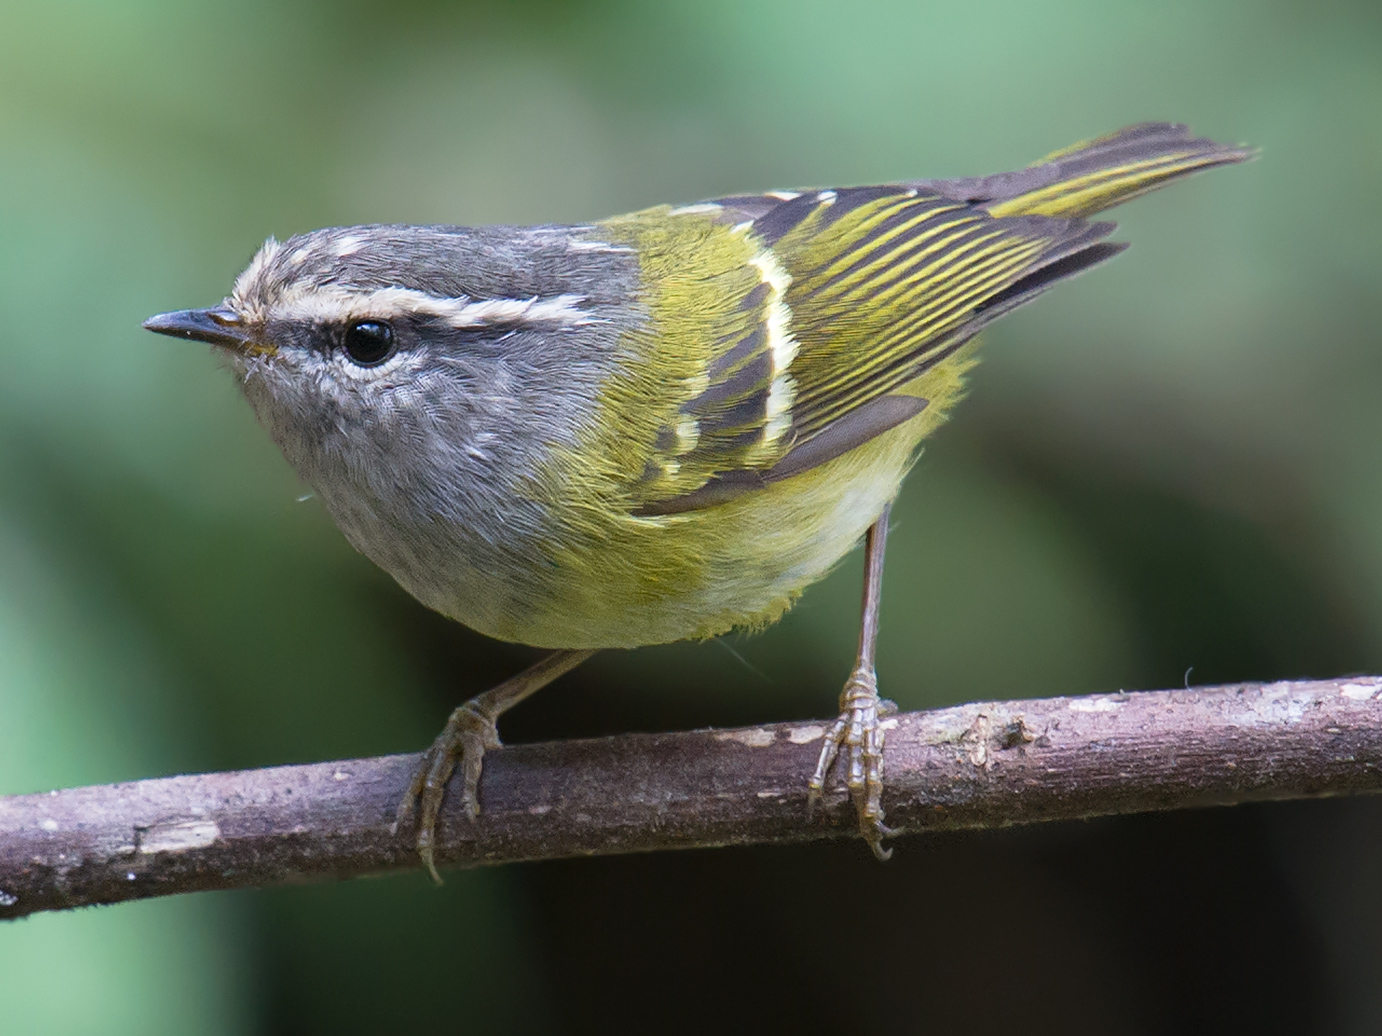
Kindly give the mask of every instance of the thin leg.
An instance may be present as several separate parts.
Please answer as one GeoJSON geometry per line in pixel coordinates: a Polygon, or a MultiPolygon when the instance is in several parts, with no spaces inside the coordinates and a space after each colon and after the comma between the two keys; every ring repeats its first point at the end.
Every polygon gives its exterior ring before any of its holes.
{"type": "Polygon", "coordinates": [[[411,818],[416,803],[421,805],[415,841],[418,853],[435,881],[441,883],[434,861],[435,829],[446,785],[459,762],[462,769],[461,801],[464,812],[473,819],[479,814],[478,787],[485,751],[501,747],[496,721],[503,713],[590,657],[595,651],[555,651],[527,669],[493,688],[470,699],[454,710],[443,730],[422,757],[409,788],[398,808],[394,828],[395,832],[411,818]]]}
{"type": "Polygon", "coordinates": [[[896,708],[878,696],[875,658],[886,535],[891,503],[866,533],[865,571],[860,641],[855,667],[839,698],[841,713],[828,732],[815,771],[809,783],[808,809],[812,809],[819,802],[832,767],[843,776],[858,815],[860,833],[880,861],[890,858],[891,850],[882,848],[882,839],[894,832],[884,825],[882,805],[884,734],[879,718],[896,708]]]}

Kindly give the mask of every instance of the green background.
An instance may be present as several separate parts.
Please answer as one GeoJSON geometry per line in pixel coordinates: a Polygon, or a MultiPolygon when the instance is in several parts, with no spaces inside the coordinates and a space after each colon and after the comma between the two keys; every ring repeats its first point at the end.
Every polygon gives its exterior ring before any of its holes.
{"type": "MultiPolygon", "coordinates": [[[[280,458],[207,350],[140,331],[150,313],[217,302],[262,240],[334,223],[573,221],[744,190],[992,173],[1143,118],[1185,121],[1204,135],[1261,146],[1261,160],[1174,186],[1116,213],[1132,251],[994,328],[967,402],[928,448],[895,510],[880,649],[883,692],[903,705],[1382,670],[1382,236],[1382,6],[1361,2],[732,2],[310,3],[49,0],[0,6],[0,794],[201,770],[418,750],[453,705],[529,658],[431,616],[346,545],[280,458]]],[[[1382,1027],[1382,809],[1362,800],[1286,805],[906,842],[882,869],[856,844],[557,863],[453,875],[439,892],[419,876],[131,904],[0,925],[0,1029],[23,1034],[696,1031],[894,1032],[1011,1024],[1027,1032],[1375,1032],[1382,1027]]],[[[762,636],[603,656],[505,721],[510,739],[826,716],[853,657],[859,553],[762,636]]]]}

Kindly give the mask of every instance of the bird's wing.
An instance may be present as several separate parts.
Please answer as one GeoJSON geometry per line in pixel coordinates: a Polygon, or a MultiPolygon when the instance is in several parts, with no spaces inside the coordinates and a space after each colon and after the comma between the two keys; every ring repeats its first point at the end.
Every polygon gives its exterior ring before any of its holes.
{"type": "Polygon", "coordinates": [[[632,509],[645,514],[675,513],[709,506],[822,464],[918,414],[929,401],[902,390],[955,353],[988,323],[1060,281],[1105,260],[1126,246],[1105,241],[1115,224],[1086,222],[1082,216],[1202,168],[1250,157],[1250,152],[1190,138],[1181,126],[1139,126],[1060,152],[1020,173],[972,181],[943,181],[732,197],[680,209],[656,209],[608,222],[639,253],[648,315],[633,372],[613,389],[636,396],[643,426],[627,429],[624,447],[643,462],[627,485],[632,509]]]}
{"type": "Polygon", "coordinates": [[[1119,249],[1101,241],[1114,226],[1042,217],[993,218],[980,210],[915,188],[895,186],[814,192],[783,201],[756,219],[739,221],[733,208],[656,211],[628,218],[642,261],[649,316],[635,360],[610,388],[620,399],[609,411],[636,411],[650,424],[626,430],[615,450],[636,451],[644,463],[628,484],[631,508],[642,514],[665,514],[707,507],[828,461],[919,413],[928,401],[896,391],[945,359],[994,317],[1039,292],[1053,280],[1098,262],[1119,249]]]}

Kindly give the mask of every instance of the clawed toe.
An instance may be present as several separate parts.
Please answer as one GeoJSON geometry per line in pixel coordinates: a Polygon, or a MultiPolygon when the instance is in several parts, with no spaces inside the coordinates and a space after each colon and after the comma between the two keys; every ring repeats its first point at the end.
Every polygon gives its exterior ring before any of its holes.
{"type": "Polygon", "coordinates": [[[447,784],[458,765],[462,772],[460,795],[462,812],[472,819],[479,815],[478,785],[486,749],[501,747],[494,721],[471,702],[464,703],[453,712],[446,726],[431,746],[423,753],[408,789],[399,805],[393,827],[394,833],[404,828],[417,807],[419,813],[415,841],[416,851],[435,882],[442,884],[435,863],[435,843],[436,827],[447,784]]]}
{"type": "Polygon", "coordinates": [[[860,833],[878,859],[886,861],[892,853],[882,847],[882,839],[895,833],[884,824],[881,797],[883,782],[883,749],[885,733],[879,717],[897,709],[894,705],[878,697],[875,673],[870,669],[859,669],[852,674],[841,695],[841,713],[825,736],[816,769],[809,782],[808,816],[823,796],[828,777],[833,770],[842,777],[856,810],[860,833]]]}
{"type": "Polygon", "coordinates": [[[463,813],[474,820],[480,812],[478,787],[486,751],[502,747],[497,728],[498,718],[507,710],[593,655],[593,650],[555,651],[524,671],[462,704],[452,712],[444,729],[422,756],[406,793],[397,810],[393,830],[396,835],[411,820],[415,808],[419,809],[415,845],[420,858],[437,884],[442,882],[435,865],[436,827],[446,787],[457,766],[461,768],[460,806],[463,813]]]}

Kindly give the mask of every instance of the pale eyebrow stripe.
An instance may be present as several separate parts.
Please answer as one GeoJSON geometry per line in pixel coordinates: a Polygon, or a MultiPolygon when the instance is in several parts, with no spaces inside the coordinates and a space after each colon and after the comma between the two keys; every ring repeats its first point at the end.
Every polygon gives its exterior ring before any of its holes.
{"type": "Polygon", "coordinates": [[[413,289],[392,287],[360,292],[337,284],[287,290],[270,308],[272,316],[277,319],[323,322],[358,320],[373,318],[384,320],[420,315],[436,318],[456,328],[474,328],[497,324],[556,324],[575,325],[596,322],[589,312],[581,308],[584,296],[564,294],[549,297],[474,299],[467,296],[441,297],[413,289]]]}

